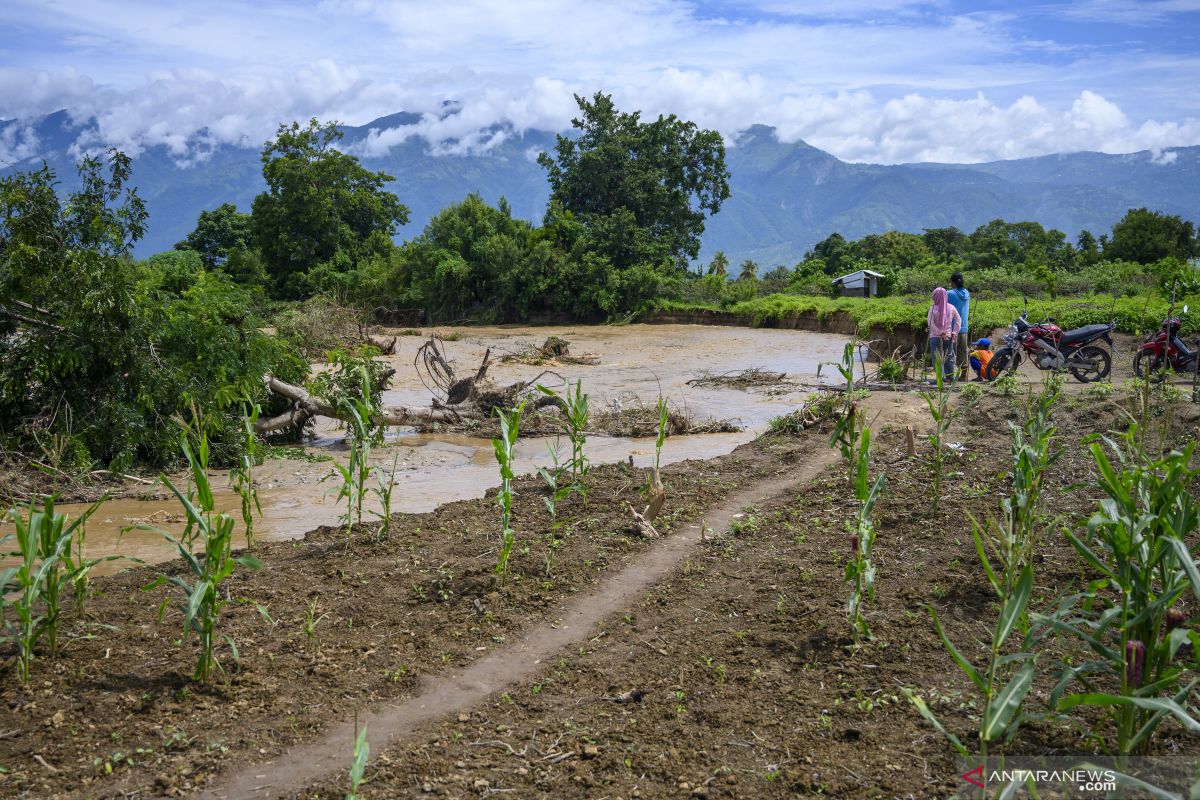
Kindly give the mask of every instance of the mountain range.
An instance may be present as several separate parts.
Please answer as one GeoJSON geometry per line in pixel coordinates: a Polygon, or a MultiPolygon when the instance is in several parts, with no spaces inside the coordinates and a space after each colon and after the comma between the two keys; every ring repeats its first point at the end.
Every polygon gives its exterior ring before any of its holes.
{"type": "MultiPolygon", "coordinates": [[[[1145,207],[1197,221],[1200,216],[1200,146],[1118,155],[1084,152],[966,165],[928,163],[893,165],[852,164],[803,142],[781,143],[772,128],[755,124],[726,149],[732,196],[707,224],[700,261],[723,249],[733,264],[750,257],[766,269],[778,264],[794,264],[817,242],[836,231],[850,240],[892,229],[918,233],[924,228],[955,226],[967,232],[993,219],[1030,220],[1064,231],[1072,241],[1082,229],[1105,234],[1130,208],[1145,207]]],[[[400,240],[417,236],[434,213],[476,191],[491,203],[506,197],[515,215],[540,222],[549,194],[545,173],[536,163],[536,154],[553,146],[555,133],[537,130],[517,131],[499,125],[488,133],[497,142],[485,152],[435,153],[426,140],[414,134],[377,156],[367,146],[370,132],[416,125],[421,117],[401,112],[361,126],[345,126],[342,147],[359,155],[366,167],[395,176],[391,188],[410,209],[410,222],[397,233],[400,240]]],[[[193,228],[199,212],[230,201],[247,212],[255,195],[264,190],[258,149],[218,144],[203,158],[182,163],[163,146],[147,147],[134,160],[133,179],[150,212],[149,232],[137,248],[140,256],[170,248],[193,228]]],[[[32,131],[37,145],[19,154],[25,157],[0,168],[0,173],[36,168],[43,159],[56,171],[64,189],[72,189],[76,178],[71,147],[89,125],[73,121],[65,111],[32,121],[0,120],[0,146],[32,131]]]]}

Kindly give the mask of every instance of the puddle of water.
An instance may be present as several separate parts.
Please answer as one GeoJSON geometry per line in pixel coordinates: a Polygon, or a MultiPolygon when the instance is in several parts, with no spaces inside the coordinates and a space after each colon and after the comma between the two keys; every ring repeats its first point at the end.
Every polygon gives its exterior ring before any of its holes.
{"type": "MultiPolygon", "coordinates": [[[[623,326],[497,327],[460,329],[463,338],[444,346],[460,372],[475,370],[488,347],[495,356],[538,345],[552,334],[569,340],[572,354],[592,353],[601,357],[599,365],[554,368],[570,381],[581,379],[594,407],[654,403],[660,391],[675,407],[686,407],[693,418],[733,418],[746,428],[740,433],[668,437],[663,450],[663,463],[709,458],[728,452],[765,430],[769,419],[795,408],[807,394],[803,389],[780,394],[719,388],[703,389],[686,385],[704,370],[719,373],[756,367],[786,373],[791,380],[816,381],[818,363],[839,360],[845,338],[808,332],[708,326],[664,325],[623,326]]],[[[490,441],[466,436],[391,430],[373,455],[373,462],[388,471],[397,455],[393,511],[423,513],[449,501],[480,497],[499,480],[490,441]]],[[[336,483],[320,480],[332,471],[332,463],[282,460],[265,463],[256,473],[263,516],[256,524],[256,537],[265,541],[298,538],[316,526],[337,524],[342,508],[335,505],[336,483]]],[[[124,529],[147,521],[175,534],[183,527],[175,501],[124,499],[107,502],[88,523],[88,557],[122,553],[151,563],[174,557],[175,549],[156,532],[124,529]]],[[[384,404],[427,405],[430,396],[413,369],[414,354],[424,339],[400,336],[396,354],[387,359],[397,372],[392,389],[384,393],[384,404]]],[[[592,463],[614,463],[631,457],[639,467],[654,463],[654,440],[596,436],[588,439],[587,454],[592,463]]],[[[345,460],[344,435],[333,422],[325,420],[306,449],[312,454],[345,460]]],[[[528,474],[549,463],[546,438],[518,441],[516,471],[528,474]]],[[[543,367],[495,363],[488,376],[500,384],[532,379],[543,367]]],[[[212,477],[219,507],[240,520],[239,498],[227,489],[228,478],[219,472],[212,477]]],[[[81,504],[61,504],[60,510],[75,516],[87,507],[81,504]]],[[[105,562],[97,571],[119,571],[123,562],[105,562]]]]}

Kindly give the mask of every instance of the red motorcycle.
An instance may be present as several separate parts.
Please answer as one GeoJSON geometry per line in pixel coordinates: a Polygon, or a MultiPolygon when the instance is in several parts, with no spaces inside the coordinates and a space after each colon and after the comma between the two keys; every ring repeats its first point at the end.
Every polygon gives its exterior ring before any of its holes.
{"type": "Polygon", "coordinates": [[[1155,381],[1161,381],[1165,379],[1168,370],[1179,372],[1194,372],[1197,368],[1199,351],[1192,351],[1183,341],[1180,334],[1188,308],[1185,304],[1182,316],[1171,316],[1166,319],[1157,333],[1148,341],[1142,344],[1134,357],[1133,368],[1135,373],[1139,378],[1148,376],[1155,381]]]}
{"type": "Polygon", "coordinates": [[[1111,356],[1108,350],[1095,344],[1102,341],[1113,347],[1111,334],[1116,327],[1116,323],[1088,325],[1065,332],[1052,321],[1031,325],[1023,313],[1012,325],[1009,333],[1004,336],[1005,345],[995,352],[988,365],[986,379],[994,380],[1003,374],[1017,369],[1024,353],[1041,370],[1068,370],[1080,382],[1093,382],[1102,380],[1109,375],[1111,368],[1111,356]]]}

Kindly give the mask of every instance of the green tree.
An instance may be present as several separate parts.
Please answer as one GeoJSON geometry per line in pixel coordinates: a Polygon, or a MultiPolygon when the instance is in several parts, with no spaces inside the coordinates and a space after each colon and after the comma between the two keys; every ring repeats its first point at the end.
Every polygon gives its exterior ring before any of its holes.
{"type": "Polygon", "coordinates": [[[34,449],[54,436],[65,442],[71,468],[97,462],[124,469],[140,460],[161,463],[177,458],[177,430],[170,419],[195,407],[225,453],[240,445],[236,417],[242,396],[266,402],[261,376],[270,371],[289,381],[302,379],[308,367],[261,331],[250,313],[249,295],[223,274],[207,272],[195,253],[174,252],[137,263],[128,254],[145,229],[146,211],[135,190],[127,189],[131,163],[125,155],[111,150],[106,164],[89,157],[79,164],[81,188],[64,199],[57,194],[55,173],[47,167],[0,179],[0,436],[13,446],[34,449]]]}
{"type": "Polygon", "coordinates": [[[252,204],[251,237],[263,256],[276,296],[296,298],[337,283],[339,277],[356,268],[360,262],[391,250],[396,226],[408,221],[408,209],[384,186],[393,179],[389,174],[367,171],[354,156],[339,151],[335,145],[343,137],[335,122],[321,124],[314,117],[304,128],[297,122],[280,126],[274,139],[266,143],[261,155],[267,191],[257,196],[252,204]]]}
{"type": "Polygon", "coordinates": [[[571,123],[580,132],[577,138],[558,135],[554,153],[541,153],[537,162],[548,171],[552,201],[574,216],[584,230],[587,250],[604,257],[618,272],[636,265],[672,263],[681,268],[697,257],[706,216],[717,213],[730,194],[721,135],[670,115],[645,124],[638,113],[618,112],[610,96],[597,92],[591,100],[575,96],[582,115],[571,123]]]}
{"type": "Polygon", "coordinates": [[[824,263],[825,274],[831,276],[841,275],[845,266],[853,259],[853,249],[840,233],[835,232],[816,244],[810,252],[805,255],[805,261],[819,260],[824,263]]]}
{"type": "Polygon", "coordinates": [[[1168,257],[1184,261],[1200,256],[1200,244],[1193,223],[1175,215],[1167,215],[1144,208],[1129,210],[1122,219],[1114,225],[1111,238],[1103,247],[1103,258],[1108,261],[1121,260],[1132,261],[1143,264],[1152,264],[1168,257]]]}
{"type": "Polygon", "coordinates": [[[751,259],[745,259],[740,266],[738,278],[739,281],[753,281],[757,280],[758,264],[751,259]]]}
{"type": "Polygon", "coordinates": [[[1089,231],[1085,229],[1080,232],[1077,238],[1076,246],[1078,254],[1078,261],[1080,265],[1086,267],[1091,266],[1099,262],[1101,258],[1099,244],[1095,236],[1089,231]]]}
{"type": "Polygon", "coordinates": [[[528,221],[513,218],[508,202],[502,198],[496,208],[488,205],[478,194],[470,194],[464,201],[451,205],[434,216],[421,234],[398,252],[402,284],[410,288],[406,303],[418,298],[433,320],[473,319],[492,322],[526,319],[532,311],[546,308],[564,266],[564,254],[555,245],[550,231],[536,231],[528,221]]]}
{"type": "Polygon", "coordinates": [[[927,248],[940,263],[948,263],[960,259],[965,255],[967,244],[967,236],[955,226],[940,228],[927,228],[923,230],[922,238],[927,248]]]}
{"type": "Polygon", "coordinates": [[[174,246],[176,250],[198,252],[206,268],[210,270],[218,269],[225,264],[232,251],[247,249],[251,239],[251,217],[247,214],[239,213],[233,203],[226,203],[213,210],[202,211],[199,216],[196,227],[185,239],[174,246]]]}
{"type": "Polygon", "coordinates": [[[708,275],[715,275],[725,277],[728,273],[728,268],[729,262],[727,257],[723,251],[719,250],[714,255],[708,267],[707,272],[708,275]]]}

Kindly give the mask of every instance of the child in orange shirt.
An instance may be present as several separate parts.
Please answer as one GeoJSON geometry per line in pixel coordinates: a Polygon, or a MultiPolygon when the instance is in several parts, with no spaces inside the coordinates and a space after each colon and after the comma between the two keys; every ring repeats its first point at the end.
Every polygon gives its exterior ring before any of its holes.
{"type": "Polygon", "coordinates": [[[970,365],[976,376],[974,380],[979,381],[987,380],[985,379],[987,367],[993,355],[990,349],[991,344],[989,339],[985,337],[978,340],[975,344],[975,350],[969,354],[970,365]]]}

